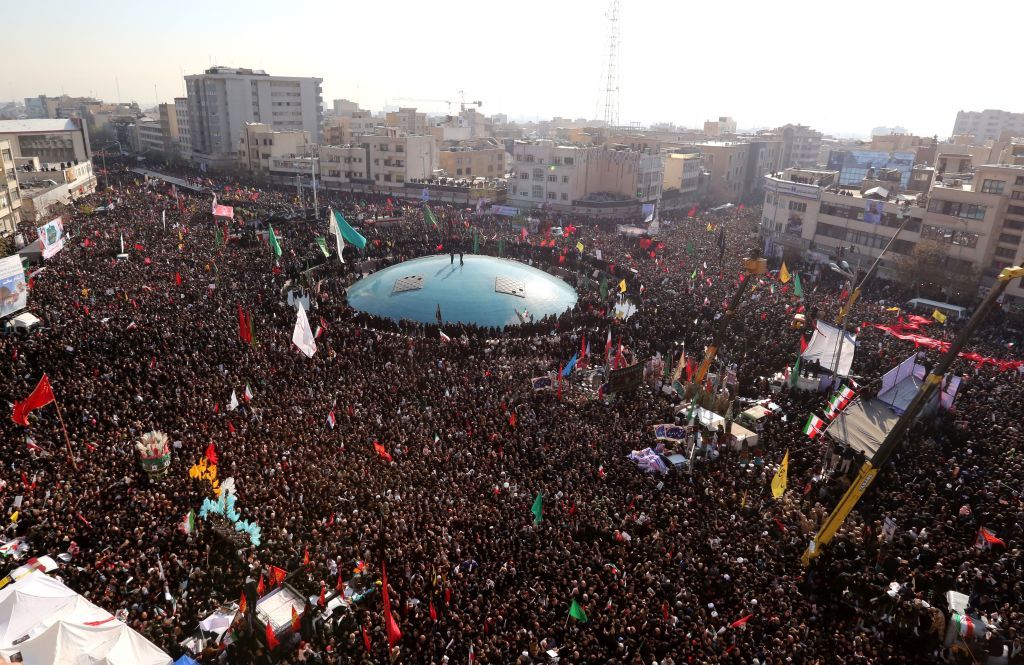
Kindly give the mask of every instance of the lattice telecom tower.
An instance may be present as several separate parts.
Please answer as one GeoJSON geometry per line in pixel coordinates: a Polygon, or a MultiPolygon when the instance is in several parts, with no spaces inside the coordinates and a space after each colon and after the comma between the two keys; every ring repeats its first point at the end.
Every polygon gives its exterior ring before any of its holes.
{"type": "Polygon", "coordinates": [[[619,20],[620,0],[611,0],[609,9],[606,15],[609,22],[607,69],[603,103],[603,121],[610,126],[619,126],[619,101],[618,64],[620,45],[619,20]]]}

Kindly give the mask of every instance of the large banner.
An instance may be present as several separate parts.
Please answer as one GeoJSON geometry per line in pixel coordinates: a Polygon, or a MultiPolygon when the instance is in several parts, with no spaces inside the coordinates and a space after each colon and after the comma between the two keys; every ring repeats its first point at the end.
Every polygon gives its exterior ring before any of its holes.
{"type": "Polygon", "coordinates": [[[25,276],[20,255],[17,254],[0,259],[0,317],[4,317],[14,313],[26,307],[27,299],[27,292],[25,276]]]}
{"type": "Polygon", "coordinates": [[[621,369],[609,371],[609,392],[617,393],[622,392],[628,392],[636,390],[642,382],[643,377],[644,363],[637,363],[621,369]]]}
{"type": "Polygon", "coordinates": [[[48,259],[63,249],[64,245],[64,231],[62,223],[62,219],[58,217],[37,229],[38,234],[42,247],[42,255],[44,259],[48,259]]]}

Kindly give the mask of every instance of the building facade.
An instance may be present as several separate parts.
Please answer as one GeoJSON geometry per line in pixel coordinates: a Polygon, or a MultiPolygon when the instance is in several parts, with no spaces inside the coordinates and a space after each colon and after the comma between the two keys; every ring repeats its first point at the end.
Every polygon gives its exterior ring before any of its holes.
{"type": "Polygon", "coordinates": [[[352,143],[344,146],[319,146],[321,180],[328,188],[340,188],[352,184],[375,186],[387,191],[405,187],[406,183],[432,179],[438,166],[439,152],[432,136],[407,135],[396,127],[377,127],[373,135],[354,137],[352,143]]]}
{"type": "Polygon", "coordinates": [[[21,215],[23,219],[34,222],[44,222],[52,216],[52,208],[57,205],[70,203],[95,192],[97,183],[92,167],[92,163],[88,161],[76,164],[41,164],[33,158],[30,165],[21,166],[17,173],[22,193],[22,204],[21,215]]]}
{"type": "Polygon", "coordinates": [[[973,135],[977,142],[998,139],[1005,131],[1017,136],[1024,136],[1024,113],[1015,113],[992,109],[986,109],[980,112],[958,111],[952,135],[973,135]]]}
{"type": "Polygon", "coordinates": [[[737,122],[731,117],[720,116],[717,120],[709,120],[704,122],[703,128],[705,136],[712,138],[718,138],[727,135],[734,135],[737,131],[737,122]]]}
{"type": "Polygon", "coordinates": [[[446,146],[439,151],[439,167],[448,177],[481,177],[490,178],[503,177],[506,172],[506,164],[507,154],[503,146],[493,139],[484,139],[476,141],[469,141],[459,142],[455,145],[446,146]]]}
{"type": "Polygon", "coordinates": [[[0,237],[11,237],[16,231],[20,219],[21,195],[15,165],[15,159],[10,139],[0,138],[0,237]]]}
{"type": "Polygon", "coordinates": [[[165,143],[162,123],[158,120],[148,119],[141,119],[135,123],[135,144],[133,148],[136,152],[147,155],[156,156],[165,156],[165,143]]]}
{"type": "MultiPolygon", "coordinates": [[[[242,130],[237,156],[239,169],[250,173],[270,175],[273,160],[286,158],[291,159],[310,156],[313,152],[311,137],[307,131],[275,131],[269,125],[262,123],[245,123],[242,130]]],[[[307,166],[304,172],[311,173],[311,168],[307,166]]]]}
{"type": "Polygon", "coordinates": [[[408,134],[413,135],[420,135],[429,133],[426,114],[417,112],[416,107],[402,107],[396,112],[389,112],[386,114],[385,125],[391,127],[396,127],[408,134]]]}
{"type": "Polygon", "coordinates": [[[176,156],[180,159],[187,162],[191,160],[191,141],[190,126],[188,110],[188,99],[179,97],[174,99],[175,119],[177,126],[177,143],[174,148],[176,156]]]}
{"type": "Polygon", "coordinates": [[[315,143],[320,141],[320,130],[323,119],[322,79],[309,77],[293,77],[271,76],[260,70],[213,67],[202,74],[185,76],[188,101],[188,110],[193,160],[205,168],[226,168],[237,164],[237,149],[245,123],[263,123],[278,131],[306,131],[315,143]]]}
{"type": "MultiPolygon", "coordinates": [[[[879,272],[884,278],[907,280],[904,267],[922,240],[940,251],[933,268],[942,275],[933,286],[948,301],[969,304],[979,296],[979,291],[991,286],[1000,269],[1024,262],[1024,166],[986,165],[978,169],[973,186],[962,183],[936,183],[925,196],[908,198],[868,196],[837,186],[838,172],[786,169],[781,175],[765,177],[765,195],[761,228],[768,253],[781,256],[785,251],[822,264],[842,258],[854,268],[866,268],[880,255],[907,214],[909,222],[880,263],[879,272]]],[[[1014,282],[1007,290],[1006,298],[1014,304],[1024,304],[1024,288],[1014,282]]]]}
{"type": "Polygon", "coordinates": [[[699,153],[694,152],[690,153],[669,153],[665,155],[663,182],[663,197],[678,198],[684,203],[696,202],[699,198],[701,189],[700,185],[702,170],[702,159],[699,153]]]}
{"type": "Polygon", "coordinates": [[[83,121],[77,117],[68,119],[37,119],[0,121],[0,140],[8,139],[14,157],[37,157],[41,163],[82,162],[89,160],[91,155],[88,132],[83,121]]]}
{"type": "Polygon", "coordinates": [[[822,133],[814,130],[807,126],[787,124],[772,131],[772,133],[782,139],[782,151],[779,168],[785,168],[794,167],[812,169],[816,167],[822,143],[822,133]]]}

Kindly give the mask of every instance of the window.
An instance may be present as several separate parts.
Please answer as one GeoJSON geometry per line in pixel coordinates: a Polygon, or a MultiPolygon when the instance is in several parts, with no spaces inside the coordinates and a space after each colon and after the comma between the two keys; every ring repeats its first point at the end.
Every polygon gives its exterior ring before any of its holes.
{"type": "Polygon", "coordinates": [[[1016,254],[1016,249],[1000,247],[995,250],[995,256],[1013,260],[1016,254]]]}
{"type": "Polygon", "coordinates": [[[466,175],[472,175],[472,169],[468,167],[467,166],[465,173],[466,171],[466,175]]]}
{"type": "Polygon", "coordinates": [[[561,193],[561,200],[563,201],[567,201],[568,199],[568,195],[565,193],[561,193]]]}
{"type": "Polygon", "coordinates": [[[1024,206],[1009,205],[1007,208],[1007,213],[1014,215],[1024,215],[1024,206]]]}
{"type": "Polygon", "coordinates": [[[562,177],[562,183],[564,184],[568,184],[569,182],[569,176],[565,175],[563,176],[562,177]]]}
{"type": "Polygon", "coordinates": [[[951,216],[970,219],[984,219],[987,210],[987,206],[972,204],[964,204],[959,202],[945,201],[937,199],[932,199],[928,205],[928,211],[951,216]]]}
{"type": "Polygon", "coordinates": [[[550,173],[547,177],[547,181],[550,182],[557,182],[558,178],[557,175],[551,174],[550,173]]]}
{"type": "Polygon", "coordinates": [[[984,179],[981,191],[984,193],[992,193],[999,194],[1003,193],[1005,185],[1005,181],[989,179],[984,179]]]}
{"type": "Polygon", "coordinates": [[[529,178],[529,174],[525,172],[519,174],[520,179],[524,180],[528,180],[529,178]]]}
{"type": "Polygon", "coordinates": [[[563,164],[566,166],[573,166],[574,164],[574,158],[572,157],[565,157],[563,160],[563,164]]]}
{"type": "Polygon", "coordinates": [[[1024,190],[1014,190],[1011,195],[1011,199],[1016,200],[1024,200],[1024,190]]]}
{"type": "Polygon", "coordinates": [[[1015,180],[1015,185],[1024,185],[1024,176],[1017,176],[1015,180]]]}
{"type": "Polygon", "coordinates": [[[557,194],[554,192],[548,192],[547,194],[547,198],[552,200],[556,199],[557,194]]]}
{"type": "Polygon", "coordinates": [[[1024,221],[1016,220],[1005,219],[1003,225],[1004,229],[1020,230],[1024,230],[1024,221]]]}
{"type": "Polygon", "coordinates": [[[539,199],[544,198],[544,194],[543,187],[539,185],[534,185],[532,189],[532,194],[533,198],[537,198],[539,199]]]}
{"type": "Polygon", "coordinates": [[[456,171],[456,175],[462,175],[463,171],[463,169],[461,168],[457,168],[456,171]]]}
{"type": "Polygon", "coordinates": [[[792,211],[801,212],[806,212],[807,207],[807,203],[793,201],[789,201],[788,205],[788,209],[792,211]]]}
{"type": "Polygon", "coordinates": [[[999,234],[999,241],[1017,245],[1021,242],[1021,236],[1004,233],[999,234]]]}
{"type": "Polygon", "coordinates": [[[543,180],[544,176],[543,169],[534,169],[533,172],[533,179],[536,180],[543,180]]]}

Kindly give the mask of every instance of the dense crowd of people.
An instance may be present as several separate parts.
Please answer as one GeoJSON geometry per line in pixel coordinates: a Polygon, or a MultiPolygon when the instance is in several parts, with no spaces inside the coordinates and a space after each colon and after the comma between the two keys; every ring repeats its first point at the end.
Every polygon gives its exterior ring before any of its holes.
{"type": "MultiPolygon", "coordinates": [[[[530,378],[560,368],[587,339],[600,366],[609,329],[635,359],[702,357],[751,252],[760,247],[757,208],[717,214],[663,214],[651,241],[617,233],[615,225],[539,212],[540,226],[574,227],[569,237],[522,233],[510,221],[445,204],[432,205],[441,228],[425,224],[420,204],[364,194],[323,196],[368,237],[366,248],[326,260],[315,240],[327,234],[326,220],[298,219],[273,224],[284,253],[275,261],[260,221],[294,203],[294,192],[192,174],[236,209],[234,222],[213,221],[209,193],[176,192],[120,169],[109,188],[62,213],[70,241],[32,281],[28,306],[43,322],[31,335],[0,337],[0,391],[8,403],[23,399],[46,372],[60,405],[75,462],[71,465],[55,410],[39,409],[27,429],[5,419],[2,430],[4,501],[25,497],[5,536],[26,538],[34,553],[78,552],[56,575],[103,608],[126,611],[127,622],[174,657],[202,618],[278,568],[289,571],[288,583],[310,598],[299,633],[272,650],[247,618],[236,623],[230,646],[209,648],[201,662],[440,663],[543,663],[555,651],[563,663],[736,663],[931,662],[962,657],[944,647],[947,590],[961,591],[990,626],[984,652],[1021,662],[1024,436],[1021,373],[960,361],[953,368],[964,380],[954,409],[917,424],[825,552],[807,569],[800,560],[807,543],[852,480],[858,465],[822,472],[826,443],[800,433],[808,414],[823,411],[826,394],[789,388],[771,395],[768,380],[793,365],[802,333],[791,326],[797,310],[831,322],[847,284],[817,265],[788,265],[803,278],[803,297],[771,274],[755,277],[719,346],[722,366],[735,365],[739,398],[773,398],[782,412],[767,421],[756,451],[722,450],[717,459],[662,478],[646,475],[627,459],[628,452],[656,445],[650,425],[673,421],[679,400],[649,387],[610,399],[570,399],[531,390],[530,378]],[[447,325],[448,343],[431,324],[397,324],[351,310],[344,290],[371,269],[454,248],[519,259],[574,281],[580,301],[563,315],[500,331],[447,325]],[[238,510],[263,530],[259,547],[227,545],[202,518],[193,534],[178,527],[210,494],[209,484],[187,473],[213,443],[221,478],[235,478],[238,510]],[[317,619],[316,596],[360,575],[377,582],[387,565],[391,609],[402,636],[389,652],[379,585],[328,621],[317,619]],[[149,430],[164,431],[174,443],[171,470],[153,481],[140,471],[133,444],[149,430]],[[288,289],[307,294],[319,352],[308,360],[291,342],[296,310],[285,302],[288,289]],[[790,453],[788,492],[776,501],[768,484],[787,449],[790,453]],[[622,278],[638,311],[625,321],[612,316],[622,278]],[[239,308],[252,318],[252,344],[239,337],[239,308]],[[975,548],[981,525],[1006,545],[975,548]],[[592,250],[601,249],[607,282],[593,278],[592,250]],[[227,401],[248,388],[252,396],[232,411],[227,401]],[[885,517],[898,524],[891,542],[881,534],[885,517]],[[568,616],[575,600],[587,619],[568,616]],[[530,512],[540,494],[542,518],[530,512]]],[[[853,373],[867,390],[914,347],[866,325],[860,328],[853,373]]],[[[1020,322],[1000,309],[967,347],[988,357],[1019,359],[1020,322]]],[[[909,293],[895,284],[875,279],[853,315],[860,322],[893,323],[909,293]]],[[[958,323],[928,327],[934,338],[953,339],[958,323]]]]}

